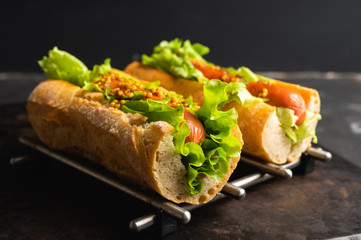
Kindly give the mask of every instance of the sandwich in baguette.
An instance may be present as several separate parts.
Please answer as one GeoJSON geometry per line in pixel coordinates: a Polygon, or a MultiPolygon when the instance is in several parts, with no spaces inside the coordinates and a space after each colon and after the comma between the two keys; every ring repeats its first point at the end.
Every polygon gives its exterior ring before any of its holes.
{"type": "Polygon", "coordinates": [[[183,41],[176,39],[172,41],[162,41],[154,50],[152,56],[142,55],[142,62],[133,62],[126,67],[125,71],[131,75],[149,81],[160,81],[162,86],[168,89],[184,95],[185,97],[193,96],[193,100],[199,104],[203,104],[203,85],[212,79],[218,79],[228,84],[231,89],[228,103],[223,105],[224,109],[236,108],[238,114],[238,124],[243,136],[244,143],[243,152],[253,155],[267,161],[279,164],[299,159],[302,153],[310,147],[312,139],[316,142],[315,128],[320,117],[320,98],[316,90],[264,77],[256,74],[246,67],[235,68],[223,68],[207,61],[202,57],[210,51],[206,46],[197,43],[191,44],[189,40],[183,41]]]}
{"type": "Polygon", "coordinates": [[[49,80],[40,83],[29,96],[27,107],[29,120],[40,139],[51,148],[77,154],[101,165],[131,183],[157,192],[164,197],[176,203],[185,202],[195,204],[207,202],[220,191],[237,165],[243,143],[241,133],[237,125],[237,112],[233,109],[226,111],[218,111],[218,105],[227,100],[226,84],[215,80],[204,85],[204,104],[200,107],[189,99],[185,99],[180,95],[162,88],[155,82],[142,81],[111,67],[109,58],[101,65],[95,65],[91,71],[81,61],[70,54],[55,47],[39,63],[49,80]]]}

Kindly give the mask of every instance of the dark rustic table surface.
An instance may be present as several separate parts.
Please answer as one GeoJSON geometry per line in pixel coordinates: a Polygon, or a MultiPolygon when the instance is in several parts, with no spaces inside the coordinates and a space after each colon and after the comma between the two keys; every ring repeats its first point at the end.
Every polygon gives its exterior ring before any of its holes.
{"type": "MultiPolygon", "coordinates": [[[[320,145],[333,153],[333,161],[326,163],[316,162],[315,170],[307,175],[297,174],[290,180],[275,179],[247,188],[247,195],[242,201],[226,198],[193,211],[191,221],[187,224],[178,224],[178,230],[164,237],[164,239],[323,239],[343,237],[359,239],[361,230],[361,151],[359,146],[361,138],[361,82],[359,74],[315,73],[272,73],[266,74],[316,88],[321,92],[323,118],[319,125],[318,134],[320,145]]],[[[0,239],[158,239],[159,235],[156,227],[137,234],[128,229],[129,220],[157,211],[142,202],[80,172],[28,148],[17,141],[19,136],[33,134],[26,115],[25,101],[32,88],[45,77],[39,74],[2,73],[0,80],[0,239]],[[9,158],[25,154],[30,157],[30,161],[14,166],[9,165],[9,158]]]]}

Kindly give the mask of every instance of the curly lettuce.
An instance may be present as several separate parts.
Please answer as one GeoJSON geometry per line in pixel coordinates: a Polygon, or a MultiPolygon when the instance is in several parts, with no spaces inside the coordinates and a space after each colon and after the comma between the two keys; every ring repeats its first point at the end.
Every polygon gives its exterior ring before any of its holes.
{"type": "Polygon", "coordinates": [[[317,144],[317,139],[315,131],[313,125],[321,119],[321,115],[317,113],[318,114],[308,111],[306,113],[306,117],[302,124],[298,126],[296,124],[298,117],[295,115],[293,110],[286,108],[281,107],[277,107],[276,110],[277,116],[281,124],[281,126],[284,130],[287,136],[292,142],[294,144],[302,142],[305,138],[309,137],[313,137],[313,142],[317,144]]]}
{"type": "Polygon", "coordinates": [[[229,97],[227,101],[224,102],[224,104],[229,103],[227,102],[235,101],[240,104],[244,107],[248,107],[252,102],[258,99],[258,100],[262,101],[266,101],[266,99],[262,98],[254,97],[247,89],[245,84],[241,82],[232,82],[227,85],[227,86],[226,90],[229,97]]]}
{"type": "Polygon", "coordinates": [[[48,79],[60,79],[65,80],[75,85],[82,87],[86,85],[99,78],[100,74],[105,74],[111,70],[110,59],[106,59],[102,65],[95,65],[91,72],[84,63],[71,54],[65,51],[59,50],[56,46],[53,49],[49,51],[49,56],[44,56],[42,60],[38,61],[38,63],[43,70],[48,79]]]}
{"type": "Polygon", "coordinates": [[[163,41],[158,45],[154,47],[152,55],[148,56],[144,54],[142,56],[142,62],[143,64],[152,66],[160,69],[175,76],[187,79],[196,80],[200,82],[204,82],[208,80],[199,70],[194,67],[190,60],[190,58],[200,59],[205,61],[202,56],[209,53],[209,48],[203,45],[198,43],[192,44],[189,40],[183,41],[177,38],[169,42],[167,41],[163,41]]]}
{"type": "MultiPolygon", "coordinates": [[[[173,136],[175,148],[182,157],[182,162],[186,168],[187,172],[187,180],[189,187],[189,195],[198,194],[202,191],[202,182],[200,177],[203,175],[209,176],[216,181],[220,181],[225,177],[229,170],[229,162],[232,157],[240,156],[241,144],[237,138],[232,135],[231,128],[237,124],[237,113],[234,109],[226,112],[217,110],[223,102],[228,100],[227,84],[217,80],[211,80],[204,85],[204,104],[197,110],[191,98],[185,100],[190,106],[190,110],[200,119],[204,126],[206,133],[206,139],[199,144],[192,142],[184,142],[190,133],[190,129],[184,118],[184,108],[182,104],[175,108],[168,106],[172,96],[180,96],[172,91],[169,96],[161,100],[141,99],[142,94],[137,94],[131,99],[126,99],[125,104],[121,105],[120,109],[125,112],[133,113],[137,113],[147,116],[149,122],[160,121],[165,121],[174,127],[173,136]]],[[[98,80],[101,74],[105,74],[112,70],[110,63],[110,59],[106,59],[102,65],[95,65],[93,69],[89,70],[81,61],[72,55],[55,47],[49,53],[49,57],[45,56],[39,63],[42,68],[49,79],[61,79],[79,86],[88,91],[98,91],[103,93],[106,99],[111,101],[115,98],[109,94],[110,89],[102,90],[94,81],[98,80]]],[[[182,53],[197,58],[209,51],[200,44],[190,45],[190,41],[183,44],[187,50],[182,53]]],[[[145,86],[146,89],[151,89],[158,86],[160,82],[153,82],[145,86]]],[[[179,49],[180,42],[174,42],[174,47],[179,49]]],[[[162,46],[167,45],[167,43],[163,43],[162,46]]]]}
{"type": "Polygon", "coordinates": [[[192,150],[189,153],[183,160],[183,162],[190,174],[187,175],[190,186],[191,193],[200,193],[202,187],[202,183],[198,176],[201,174],[207,175],[216,181],[220,181],[225,177],[229,170],[229,162],[231,158],[239,156],[242,147],[240,142],[232,133],[231,128],[237,124],[238,115],[234,108],[227,111],[220,111],[219,107],[223,102],[228,100],[227,89],[227,84],[218,80],[212,80],[204,84],[204,103],[196,113],[196,115],[203,124],[206,132],[206,138],[200,145],[190,142],[186,143],[184,147],[192,150]],[[199,147],[203,150],[203,154],[200,154],[199,147]]]}

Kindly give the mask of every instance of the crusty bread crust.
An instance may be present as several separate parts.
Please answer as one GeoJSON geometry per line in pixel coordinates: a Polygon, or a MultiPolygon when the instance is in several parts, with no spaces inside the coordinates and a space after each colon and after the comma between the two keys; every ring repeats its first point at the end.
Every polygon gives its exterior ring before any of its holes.
{"type": "MultiPolygon", "coordinates": [[[[61,80],[49,80],[39,84],[33,91],[29,97],[27,107],[29,120],[40,139],[51,148],[57,149],[77,154],[90,160],[102,165],[119,176],[119,177],[144,188],[152,189],[168,199],[177,203],[184,202],[195,204],[207,202],[215,196],[222,188],[237,165],[239,158],[233,158],[230,162],[230,171],[223,181],[219,183],[206,176],[203,179],[204,185],[202,193],[189,197],[188,192],[188,186],[186,180],[186,170],[173,144],[173,127],[167,123],[163,121],[147,123],[146,118],[139,114],[128,114],[109,106],[108,102],[101,93],[83,91],[81,88],[61,80]]],[[[235,135],[240,134],[238,128],[235,131],[235,135]]]]}
{"type": "MultiPolygon", "coordinates": [[[[243,151],[245,152],[273,163],[282,164],[288,161],[294,161],[299,159],[303,152],[307,150],[311,145],[312,138],[310,137],[300,143],[292,144],[290,139],[287,138],[276,115],[276,108],[270,105],[260,101],[255,101],[253,104],[245,108],[241,105],[235,102],[230,103],[226,106],[225,110],[235,107],[238,113],[238,124],[243,136],[244,144],[243,151]]],[[[162,86],[172,91],[181,92],[185,97],[192,96],[196,103],[202,104],[203,100],[199,97],[204,95],[199,89],[202,89],[203,84],[198,82],[174,77],[158,69],[144,65],[138,62],[133,62],[126,67],[125,71],[131,75],[149,81],[160,81],[162,86]]],[[[307,110],[316,113],[320,113],[320,98],[318,92],[314,89],[303,87],[299,85],[282,82],[271,79],[274,83],[293,89],[301,94],[306,104],[307,110]]],[[[317,122],[313,128],[316,128],[317,122]]]]}

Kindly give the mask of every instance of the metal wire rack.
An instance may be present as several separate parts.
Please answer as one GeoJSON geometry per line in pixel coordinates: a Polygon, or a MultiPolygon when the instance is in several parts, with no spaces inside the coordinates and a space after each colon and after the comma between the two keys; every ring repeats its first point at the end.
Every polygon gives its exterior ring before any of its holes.
{"type": "MultiPolygon", "coordinates": [[[[211,204],[226,197],[231,197],[239,200],[243,199],[246,195],[245,189],[256,184],[266,181],[274,177],[285,179],[290,179],[293,175],[293,169],[303,164],[305,171],[312,171],[312,165],[316,159],[325,162],[330,161],[332,157],[331,153],[318,147],[312,147],[307,150],[299,160],[281,165],[272,164],[252,157],[242,155],[240,161],[257,169],[256,171],[226,183],[221,192],[216,195],[212,200],[204,204],[197,205],[187,204],[176,204],[167,200],[156,194],[150,194],[128,185],[112,174],[99,166],[94,165],[77,157],[61,152],[50,149],[48,147],[37,140],[20,136],[19,141],[23,144],[91,176],[120,190],[152,206],[158,210],[153,214],[145,215],[130,221],[129,228],[134,231],[139,232],[152,226],[158,221],[161,221],[162,236],[176,230],[178,221],[186,225],[191,219],[191,211],[206,205],[211,204]]],[[[10,164],[14,165],[22,162],[26,160],[26,156],[14,157],[10,159],[10,164]]]]}

